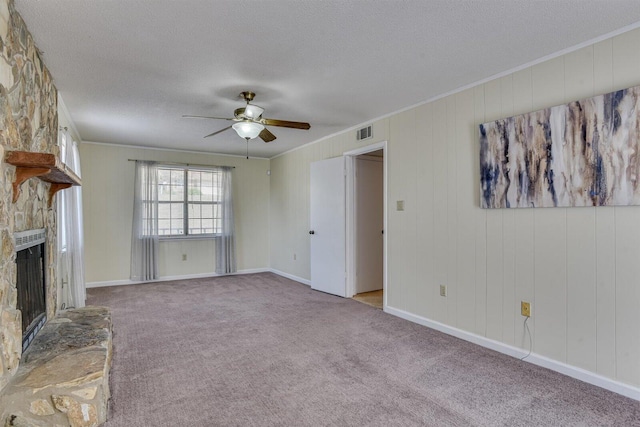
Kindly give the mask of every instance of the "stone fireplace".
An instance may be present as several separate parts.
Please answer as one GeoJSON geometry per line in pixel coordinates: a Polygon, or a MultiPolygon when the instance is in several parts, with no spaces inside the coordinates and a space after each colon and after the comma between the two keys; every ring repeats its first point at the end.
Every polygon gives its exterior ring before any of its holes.
{"type": "Polygon", "coordinates": [[[33,40],[20,15],[15,11],[13,0],[0,0],[0,160],[0,295],[0,395],[16,373],[22,358],[22,317],[18,305],[16,250],[16,234],[26,230],[45,229],[44,260],[43,271],[46,286],[44,290],[46,318],[53,319],[56,312],[56,286],[57,276],[55,244],[57,233],[55,202],[49,208],[49,184],[38,179],[29,179],[20,186],[20,195],[14,203],[12,184],[16,176],[17,168],[4,162],[8,152],[17,150],[58,155],[57,136],[58,121],[57,114],[57,92],[49,72],[43,63],[33,40]]]}
{"type": "Polygon", "coordinates": [[[57,312],[57,232],[56,203],[53,193],[65,187],[56,180],[47,182],[45,172],[25,171],[25,166],[8,160],[18,152],[55,159],[59,157],[58,136],[58,95],[51,76],[23,20],[15,8],[13,0],[0,0],[0,426],[49,425],[96,426],[105,420],[109,395],[108,378],[111,356],[111,323],[109,310],[102,307],[91,307],[57,312]]]}

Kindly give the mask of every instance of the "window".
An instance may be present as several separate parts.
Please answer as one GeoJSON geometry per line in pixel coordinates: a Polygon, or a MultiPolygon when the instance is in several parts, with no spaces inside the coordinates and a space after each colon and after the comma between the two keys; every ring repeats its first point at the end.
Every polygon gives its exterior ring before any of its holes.
{"type": "MultiPolygon", "coordinates": [[[[67,230],[66,223],[63,219],[58,227],[58,246],[59,252],[67,252],[67,230]]],[[[60,149],[59,159],[66,164],[67,133],[64,128],[60,128],[58,134],[58,145],[60,149]]],[[[66,211],[67,205],[65,202],[64,197],[66,193],[64,190],[57,193],[58,197],[57,207],[58,209],[58,218],[61,219],[66,218],[68,213],[66,211]]]]}
{"type": "Polygon", "coordinates": [[[175,166],[158,166],[158,233],[160,237],[213,236],[220,234],[221,228],[221,171],[175,166]]]}

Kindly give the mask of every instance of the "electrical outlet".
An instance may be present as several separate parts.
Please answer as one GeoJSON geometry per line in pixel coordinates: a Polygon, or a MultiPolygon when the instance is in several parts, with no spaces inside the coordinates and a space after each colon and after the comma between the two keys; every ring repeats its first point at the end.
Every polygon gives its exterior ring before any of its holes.
{"type": "Polygon", "coordinates": [[[182,261],[186,261],[187,259],[187,254],[182,254],[182,261]]]}
{"type": "Polygon", "coordinates": [[[447,289],[446,285],[440,285],[440,296],[445,297],[447,296],[447,289]]]}
{"type": "Polygon", "coordinates": [[[397,211],[404,211],[404,200],[399,200],[395,203],[397,204],[396,207],[397,211]]]}
{"type": "Polygon", "coordinates": [[[521,315],[525,317],[531,317],[531,311],[530,304],[529,302],[521,301],[521,315]]]}

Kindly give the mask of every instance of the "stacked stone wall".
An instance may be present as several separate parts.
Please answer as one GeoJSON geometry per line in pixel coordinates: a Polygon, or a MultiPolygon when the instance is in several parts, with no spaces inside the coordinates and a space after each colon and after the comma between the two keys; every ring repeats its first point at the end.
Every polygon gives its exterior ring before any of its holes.
{"type": "Polygon", "coordinates": [[[48,153],[59,155],[57,143],[58,122],[57,111],[57,92],[49,72],[42,61],[38,50],[24,22],[15,9],[13,0],[0,0],[0,160],[0,261],[0,394],[17,370],[21,356],[21,316],[17,308],[15,249],[14,232],[40,228],[47,228],[46,264],[47,302],[47,317],[52,320],[56,310],[56,232],[55,201],[48,207],[48,184],[33,177],[21,185],[21,195],[16,203],[12,203],[12,185],[15,175],[15,167],[4,163],[6,152],[16,150],[48,153]]]}

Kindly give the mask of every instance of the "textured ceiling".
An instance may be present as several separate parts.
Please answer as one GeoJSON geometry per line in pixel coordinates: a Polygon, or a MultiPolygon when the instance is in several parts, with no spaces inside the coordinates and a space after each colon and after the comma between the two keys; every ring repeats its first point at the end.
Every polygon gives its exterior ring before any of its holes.
{"type": "Polygon", "coordinates": [[[183,119],[181,114],[231,116],[234,109],[244,104],[236,96],[245,89],[258,93],[254,102],[266,109],[264,117],[310,122],[310,131],[269,128],[279,138],[268,145],[257,139],[250,142],[251,156],[269,157],[417,103],[640,21],[640,1],[636,0],[330,0],[322,1],[122,0],[94,1],[80,0],[14,1],[33,35],[63,97],[83,141],[90,141],[243,155],[246,144],[231,130],[205,140],[201,137],[229,125],[226,121],[183,119]]]}

